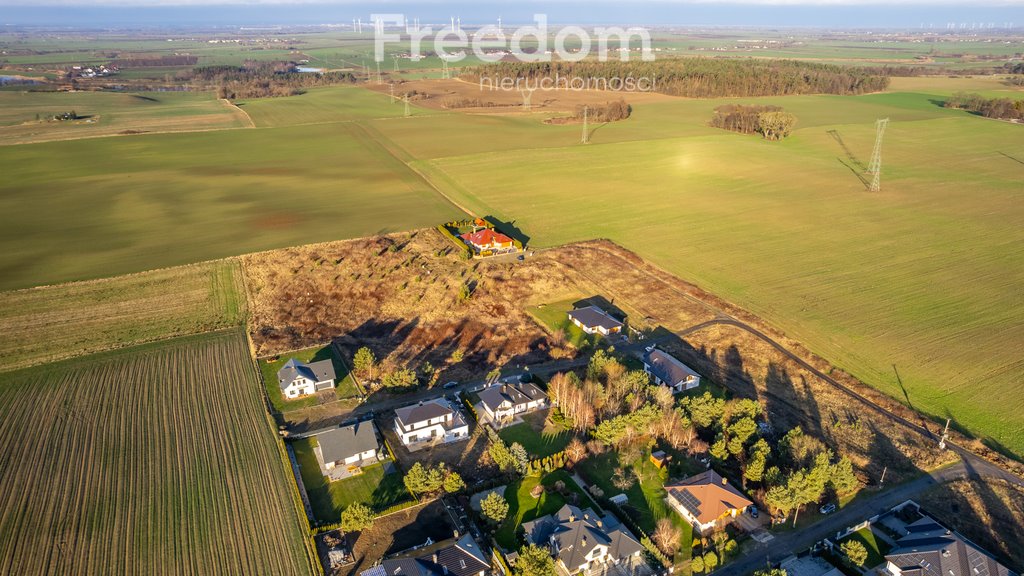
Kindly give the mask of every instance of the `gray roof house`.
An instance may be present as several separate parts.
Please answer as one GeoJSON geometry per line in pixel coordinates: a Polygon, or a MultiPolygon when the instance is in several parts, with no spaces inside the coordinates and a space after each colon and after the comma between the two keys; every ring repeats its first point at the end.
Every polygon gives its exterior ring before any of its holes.
{"type": "Polygon", "coordinates": [[[907,534],[896,541],[896,545],[886,556],[886,571],[895,576],[1016,576],[1014,573],[958,534],[949,530],[930,517],[924,517],[906,526],[907,534]]]}
{"type": "Polygon", "coordinates": [[[695,388],[700,385],[700,375],[692,369],[668,353],[651,346],[645,352],[643,357],[644,369],[654,380],[658,384],[670,387],[676,393],[695,388]]]}
{"type": "Polygon", "coordinates": [[[485,554],[473,538],[467,534],[454,543],[414,556],[402,556],[384,560],[378,565],[361,572],[359,576],[482,576],[491,569],[485,554]]]}
{"type": "Polygon", "coordinates": [[[561,568],[570,575],[584,571],[600,564],[631,564],[642,561],[640,557],[643,547],[632,533],[612,515],[599,516],[591,509],[583,509],[567,504],[554,514],[523,523],[526,539],[529,543],[548,547],[561,568]]]}
{"type": "Polygon", "coordinates": [[[380,445],[373,422],[369,420],[345,426],[334,428],[316,435],[322,461],[325,467],[329,470],[336,466],[343,465],[355,465],[360,466],[377,462],[380,445]]]}
{"type": "Polygon", "coordinates": [[[607,335],[620,332],[624,324],[620,321],[612,317],[605,311],[595,306],[591,305],[568,312],[568,317],[571,322],[582,329],[586,333],[590,334],[599,333],[597,334],[607,335]]]}
{"type": "Polygon", "coordinates": [[[513,419],[515,415],[529,412],[547,406],[547,396],[545,392],[535,385],[529,382],[512,382],[493,385],[478,392],[480,403],[485,413],[493,420],[499,422],[513,419]]]}
{"type": "Polygon", "coordinates": [[[336,376],[332,360],[328,359],[307,364],[292,358],[279,369],[278,374],[279,385],[283,395],[288,398],[293,398],[329,389],[334,387],[336,376]]]}
{"type": "Polygon", "coordinates": [[[404,445],[410,447],[422,442],[435,442],[440,441],[447,442],[468,439],[469,426],[464,416],[446,398],[438,398],[422,401],[416,404],[396,409],[395,429],[404,445]]]}

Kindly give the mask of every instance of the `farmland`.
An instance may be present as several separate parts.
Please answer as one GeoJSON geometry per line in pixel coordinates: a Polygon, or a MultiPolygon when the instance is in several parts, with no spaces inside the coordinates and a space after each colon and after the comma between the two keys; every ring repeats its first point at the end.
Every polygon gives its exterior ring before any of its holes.
{"type": "Polygon", "coordinates": [[[240,325],[244,318],[244,301],[241,297],[239,267],[235,261],[220,261],[141,273],[114,278],[5,292],[0,292],[0,370],[8,370],[146,342],[240,325]]]}
{"type": "Polygon", "coordinates": [[[62,573],[91,574],[127,573],[174,574],[310,574],[314,572],[304,518],[285,463],[285,456],[262,404],[254,368],[242,332],[232,330],[108,353],[0,376],[0,483],[6,488],[0,496],[0,572],[24,575],[62,573]]]}

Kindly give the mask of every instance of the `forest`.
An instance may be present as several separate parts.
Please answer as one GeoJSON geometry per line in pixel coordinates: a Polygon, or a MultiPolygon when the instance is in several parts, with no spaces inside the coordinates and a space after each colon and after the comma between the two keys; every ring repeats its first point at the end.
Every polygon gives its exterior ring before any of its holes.
{"type": "Polygon", "coordinates": [[[218,66],[198,67],[175,76],[177,80],[216,90],[219,98],[234,99],[291,96],[303,93],[306,88],[351,83],[355,82],[355,77],[349,72],[306,73],[297,71],[295,62],[269,62],[247,61],[241,66],[218,66]]]}
{"type": "Polygon", "coordinates": [[[876,72],[863,69],[788,60],[734,60],[703,58],[676,58],[653,61],[605,62],[591,61],[569,62],[501,62],[479,67],[468,68],[463,75],[466,79],[499,81],[508,77],[532,80],[543,78],[574,78],[595,79],[610,82],[615,79],[647,79],[652,85],[652,91],[678,96],[691,97],[743,97],[812,94],[861,94],[885,89],[889,83],[889,78],[876,72]]]}
{"type": "Polygon", "coordinates": [[[1008,98],[987,98],[975,93],[958,92],[949,97],[944,103],[944,107],[965,110],[975,113],[987,118],[1010,120],[1024,119],[1024,100],[1016,100],[1008,98]]]}
{"type": "Polygon", "coordinates": [[[779,140],[789,135],[796,122],[796,117],[784,111],[781,107],[772,105],[747,105],[729,104],[720,106],[715,109],[715,114],[710,122],[710,126],[745,134],[759,133],[767,140],[779,140]]]}

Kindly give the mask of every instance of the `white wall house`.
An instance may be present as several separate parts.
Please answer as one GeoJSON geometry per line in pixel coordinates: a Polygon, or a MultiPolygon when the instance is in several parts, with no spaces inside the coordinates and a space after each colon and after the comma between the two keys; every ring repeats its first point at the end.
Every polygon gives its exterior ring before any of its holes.
{"type": "Polygon", "coordinates": [[[403,444],[408,446],[422,442],[449,442],[467,439],[469,435],[469,428],[464,416],[444,398],[440,398],[397,409],[396,412],[395,429],[403,444]]]}
{"type": "Polygon", "coordinates": [[[611,316],[603,310],[595,306],[587,306],[568,312],[568,317],[571,322],[587,334],[599,334],[605,336],[621,332],[624,324],[611,316]]]}
{"type": "Polygon", "coordinates": [[[335,428],[316,435],[319,454],[325,469],[330,470],[340,466],[350,467],[355,466],[361,467],[379,461],[380,444],[372,421],[366,421],[335,428]]]}
{"type": "Polygon", "coordinates": [[[666,502],[696,529],[703,534],[707,533],[740,514],[747,507],[753,503],[714,470],[709,470],[683,480],[665,485],[666,495],[666,502]]]}
{"type": "Polygon", "coordinates": [[[531,412],[548,406],[548,399],[545,393],[532,383],[525,383],[516,382],[499,384],[486,388],[478,393],[484,411],[494,422],[511,421],[516,415],[531,412]]]}
{"type": "Polygon", "coordinates": [[[334,387],[336,377],[332,360],[328,359],[307,364],[292,358],[278,371],[279,385],[283,396],[288,399],[292,399],[313,394],[322,390],[328,390],[334,387]]]}
{"type": "Polygon", "coordinates": [[[652,347],[647,349],[643,357],[644,369],[651,377],[656,384],[670,387],[674,394],[695,388],[700,385],[700,375],[677,359],[661,350],[652,347]]]}

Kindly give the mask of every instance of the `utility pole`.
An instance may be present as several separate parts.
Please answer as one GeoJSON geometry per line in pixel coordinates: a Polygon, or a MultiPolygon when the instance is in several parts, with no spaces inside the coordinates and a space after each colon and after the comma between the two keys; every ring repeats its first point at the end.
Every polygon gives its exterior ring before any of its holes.
{"type": "Polygon", "coordinates": [[[939,445],[939,449],[945,450],[946,446],[946,442],[948,439],[948,431],[950,423],[950,419],[947,419],[947,421],[940,440],[939,445]]]}
{"type": "Polygon", "coordinates": [[[588,108],[585,104],[584,110],[583,125],[582,129],[581,144],[589,144],[588,123],[588,108]]]}
{"type": "Polygon", "coordinates": [[[887,470],[887,466],[885,466],[881,475],[880,481],[880,485],[882,485],[884,484],[884,480],[887,470]]]}
{"type": "Polygon", "coordinates": [[[389,88],[391,103],[394,104],[395,102],[394,88],[394,84],[393,83],[389,83],[389,88]]]}
{"type": "Polygon", "coordinates": [[[380,66],[380,62],[378,60],[376,63],[376,84],[380,85],[382,83],[380,66]]]}
{"type": "Polygon", "coordinates": [[[407,117],[411,116],[411,111],[409,103],[409,98],[408,93],[406,93],[404,99],[404,116],[407,117]]]}
{"type": "Polygon", "coordinates": [[[876,138],[872,155],[867,172],[872,178],[869,189],[873,192],[880,192],[881,160],[881,149],[884,132],[890,119],[886,118],[876,120],[876,138]]]}

